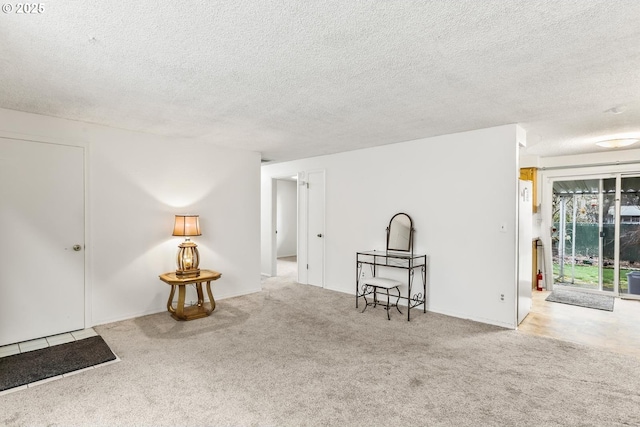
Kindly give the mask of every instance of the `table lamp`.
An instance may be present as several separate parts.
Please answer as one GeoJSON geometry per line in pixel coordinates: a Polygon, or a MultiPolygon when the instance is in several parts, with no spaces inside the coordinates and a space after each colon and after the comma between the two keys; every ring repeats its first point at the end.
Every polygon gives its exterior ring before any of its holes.
{"type": "Polygon", "coordinates": [[[179,245],[179,250],[177,254],[177,265],[176,276],[181,277],[196,277],[200,275],[199,264],[199,254],[196,244],[190,241],[189,237],[201,235],[198,215],[175,215],[175,220],[173,236],[182,236],[186,237],[185,241],[179,245]]]}

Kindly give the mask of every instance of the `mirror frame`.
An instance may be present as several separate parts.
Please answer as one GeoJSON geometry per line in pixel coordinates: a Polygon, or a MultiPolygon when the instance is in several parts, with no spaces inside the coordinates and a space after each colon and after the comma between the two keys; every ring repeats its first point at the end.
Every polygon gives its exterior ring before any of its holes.
{"type": "Polygon", "coordinates": [[[389,225],[386,229],[387,233],[387,241],[386,248],[387,252],[390,251],[409,252],[413,253],[413,231],[414,233],[413,223],[411,218],[408,214],[404,213],[397,213],[390,219],[389,225]],[[389,244],[391,229],[394,219],[399,216],[405,216],[409,221],[409,239],[408,248],[404,249],[405,248],[391,248],[389,244]]]}

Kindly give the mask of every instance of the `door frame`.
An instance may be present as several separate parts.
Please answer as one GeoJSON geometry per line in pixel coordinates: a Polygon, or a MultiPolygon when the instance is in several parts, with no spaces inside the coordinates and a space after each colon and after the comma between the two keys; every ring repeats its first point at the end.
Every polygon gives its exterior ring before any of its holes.
{"type": "MultiPolygon", "coordinates": [[[[552,205],[553,183],[556,181],[590,179],[616,179],[616,211],[619,212],[620,199],[619,184],[621,177],[632,175],[640,175],[640,164],[629,164],[613,165],[546,168],[541,168],[541,182],[542,216],[540,232],[540,238],[543,242],[544,252],[544,273],[547,278],[546,282],[547,290],[553,290],[555,286],[553,278],[553,267],[551,238],[553,225],[552,214],[552,205]]],[[[608,295],[619,296],[619,225],[615,230],[615,240],[614,291],[579,289],[557,285],[560,288],[608,295]]]]}
{"type": "MultiPolygon", "coordinates": [[[[599,278],[598,289],[586,289],[558,284],[556,285],[554,280],[553,273],[552,247],[551,236],[554,232],[549,229],[548,238],[549,236],[548,253],[548,258],[545,259],[545,265],[550,266],[550,271],[545,272],[549,284],[547,287],[550,291],[556,286],[562,289],[569,289],[583,292],[598,293],[609,295],[615,295],[617,287],[614,280],[614,291],[609,291],[601,290],[602,280],[602,265],[599,264],[599,278]]],[[[553,186],[555,182],[579,180],[597,180],[612,179],[611,174],[599,174],[573,175],[549,178],[548,194],[544,195],[549,197],[547,205],[548,209],[549,227],[553,228],[552,208],[553,204],[552,200],[553,196],[553,186]]],[[[602,258],[603,243],[601,236],[598,241],[598,258],[602,258]]],[[[602,193],[598,193],[598,197],[600,201],[600,206],[602,206],[602,193]]],[[[600,214],[599,223],[601,227],[603,219],[600,214]]],[[[572,239],[572,243],[575,243],[575,239],[572,239]]]]}
{"type": "MultiPolygon", "coordinates": [[[[621,195],[619,191],[621,187],[621,183],[615,188],[617,189],[616,198],[617,198],[616,205],[616,212],[618,213],[618,217],[619,225],[616,229],[616,239],[617,254],[618,258],[621,248],[620,234],[622,222],[621,221],[621,195]]],[[[640,177],[640,171],[636,171],[634,172],[624,173],[620,173],[617,179],[620,181],[625,178],[629,178],[640,177]]],[[[640,300],[640,295],[637,295],[629,293],[625,294],[621,294],[618,289],[617,296],[626,299],[640,300]]],[[[614,274],[620,279],[620,265],[618,261],[615,266],[615,270],[614,274]]]]}
{"type": "MultiPolygon", "coordinates": [[[[289,178],[297,174],[297,268],[298,272],[297,281],[302,284],[308,284],[308,277],[306,265],[308,261],[308,203],[307,178],[309,173],[319,172],[323,172],[323,197],[325,201],[323,220],[323,230],[326,229],[326,169],[312,169],[307,171],[292,171],[288,173],[280,174],[274,177],[270,177],[270,217],[269,244],[271,253],[269,263],[270,270],[267,274],[274,276],[277,272],[277,239],[276,235],[277,195],[277,179],[289,178]]],[[[324,282],[325,272],[325,250],[326,244],[323,236],[322,262],[323,286],[325,286],[324,282]]]]}
{"type": "Polygon", "coordinates": [[[83,264],[84,268],[84,329],[94,326],[92,320],[92,287],[89,286],[91,274],[91,239],[89,223],[90,213],[88,185],[90,176],[89,169],[90,145],[85,141],[69,138],[62,139],[39,135],[24,134],[5,131],[0,129],[0,137],[28,142],[77,147],[83,149],[83,180],[84,234],[84,260],[83,264]]]}
{"type": "Polygon", "coordinates": [[[291,177],[299,175],[297,174],[291,174],[272,178],[272,198],[273,220],[273,239],[272,246],[273,257],[272,261],[273,275],[278,276],[277,265],[278,254],[277,245],[278,238],[277,233],[277,228],[278,206],[277,200],[278,194],[278,181],[287,181],[296,183],[296,222],[295,226],[296,234],[295,241],[296,239],[296,257],[299,258],[298,249],[298,237],[299,229],[298,231],[299,214],[298,210],[299,198],[299,187],[297,184],[297,179],[295,180],[291,177]]]}

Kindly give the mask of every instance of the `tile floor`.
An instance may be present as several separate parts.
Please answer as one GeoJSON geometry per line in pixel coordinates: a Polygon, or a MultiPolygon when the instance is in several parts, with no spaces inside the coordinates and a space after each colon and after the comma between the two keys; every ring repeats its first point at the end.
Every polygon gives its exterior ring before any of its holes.
{"type": "MultiPolygon", "coordinates": [[[[40,349],[70,342],[98,335],[93,328],[90,328],[43,338],[8,345],[4,346],[0,346],[0,358],[16,354],[40,349]]],[[[0,396],[5,394],[32,387],[55,380],[70,376],[99,367],[120,361],[116,354],[116,359],[102,364],[71,372],[32,383],[2,391],[0,391],[0,396]]]]}

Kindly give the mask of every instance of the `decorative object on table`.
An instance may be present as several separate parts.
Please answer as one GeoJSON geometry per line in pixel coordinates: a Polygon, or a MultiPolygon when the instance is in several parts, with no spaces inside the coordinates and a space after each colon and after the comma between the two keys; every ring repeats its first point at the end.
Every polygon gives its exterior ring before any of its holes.
{"type": "Polygon", "coordinates": [[[200,274],[199,265],[199,253],[196,244],[191,241],[189,237],[201,235],[199,221],[199,215],[175,215],[175,220],[173,236],[181,236],[186,237],[185,241],[179,245],[179,250],[177,254],[177,268],[175,274],[179,277],[196,277],[200,274]]]}
{"type": "Polygon", "coordinates": [[[215,310],[216,304],[210,286],[212,281],[219,279],[221,277],[221,273],[211,270],[201,270],[197,277],[192,277],[178,276],[177,272],[171,272],[165,273],[159,276],[160,280],[170,285],[171,289],[167,305],[167,309],[176,320],[192,320],[208,316],[215,310]],[[186,285],[194,284],[197,292],[198,300],[197,305],[185,307],[186,285]],[[206,282],[206,289],[209,299],[208,303],[204,301],[204,295],[202,287],[202,282],[206,282]],[[179,288],[178,301],[176,307],[173,306],[173,299],[175,294],[176,286],[179,288]]]}
{"type": "Polygon", "coordinates": [[[578,306],[582,307],[607,311],[613,311],[615,298],[612,296],[595,294],[593,293],[569,290],[554,289],[550,295],[546,298],[546,301],[578,306]]]}

